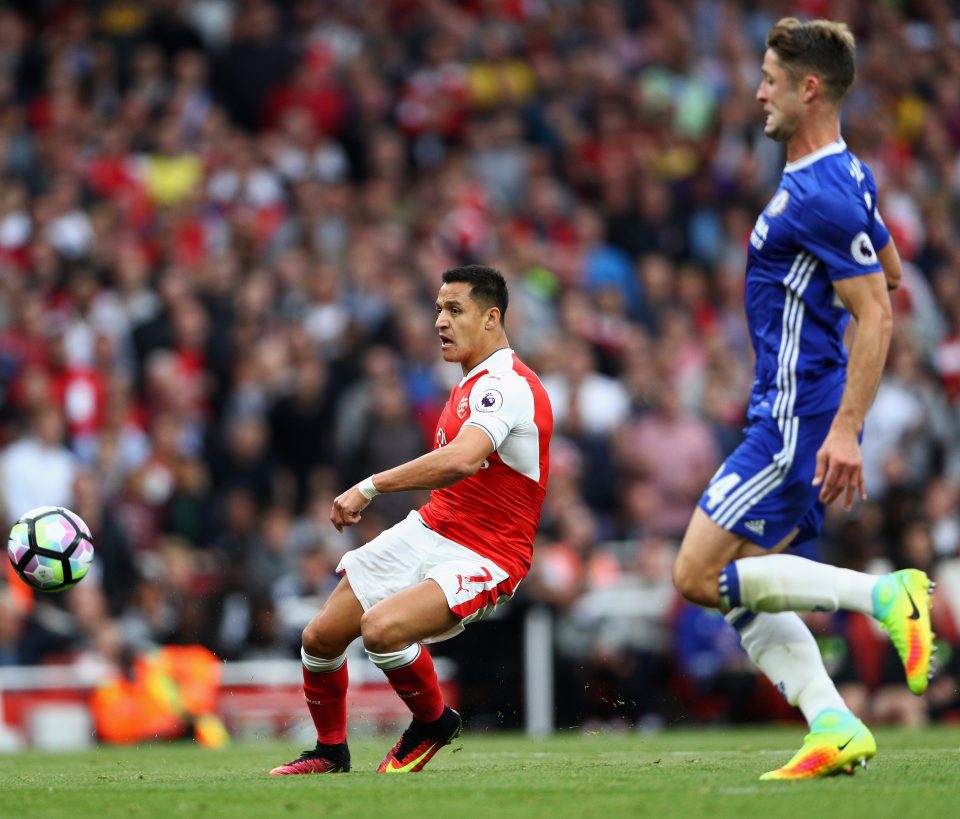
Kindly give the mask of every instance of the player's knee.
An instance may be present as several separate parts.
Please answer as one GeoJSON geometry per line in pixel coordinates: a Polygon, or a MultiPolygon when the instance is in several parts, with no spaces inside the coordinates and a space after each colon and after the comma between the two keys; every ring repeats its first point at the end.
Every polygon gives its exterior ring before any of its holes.
{"type": "Polygon", "coordinates": [[[317,658],[330,659],[340,656],[344,651],[346,647],[334,640],[325,631],[321,620],[315,617],[304,629],[301,636],[302,645],[305,652],[309,655],[317,658]]]}
{"type": "Polygon", "coordinates": [[[398,643],[397,630],[387,617],[372,608],[363,614],[361,621],[361,637],[365,649],[377,653],[388,653],[404,647],[402,643],[398,643]]]}
{"type": "Polygon", "coordinates": [[[703,606],[716,607],[719,602],[718,579],[681,553],[675,562],[673,568],[673,583],[678,592],[685,600],[703,606]]]}

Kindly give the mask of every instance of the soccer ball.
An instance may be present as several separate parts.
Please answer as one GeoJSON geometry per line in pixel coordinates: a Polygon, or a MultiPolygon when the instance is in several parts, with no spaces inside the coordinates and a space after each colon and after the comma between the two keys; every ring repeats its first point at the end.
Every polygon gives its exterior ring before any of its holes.
{"type": "Polygon", "coordinates": [[[18,575],[30,586],[41,591],[56,592],[71,588],[86,575],[91,565],[94,551],[89,528],[79,516],[66,508],[54,506],[42,506],[24,513],[12,527],[8,540],[8,556],[18,575]]]}

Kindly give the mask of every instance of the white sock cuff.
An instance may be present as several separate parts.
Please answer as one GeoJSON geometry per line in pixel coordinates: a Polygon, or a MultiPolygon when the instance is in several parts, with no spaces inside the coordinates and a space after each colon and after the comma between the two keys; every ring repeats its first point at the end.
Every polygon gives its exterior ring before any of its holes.
{"type": "Polygon", "coordinates": [[[309,671],[317,673],[328,673],[337,670],[342,667],[346,659],[346,652],[335,658],[331,659],[317,658],[307,653],[303,647],[301,647],[301,657],[303,666],[309,671]]]}
{"type": "Polygon", "coordinates": [[[391,670],[409,665],[415,661],[419,656],[422,646],[418,643],[414,643],[400,651],[380,654],[367,650],[366,652],[372,662],[379,668],[384,671],[391,670]]]}

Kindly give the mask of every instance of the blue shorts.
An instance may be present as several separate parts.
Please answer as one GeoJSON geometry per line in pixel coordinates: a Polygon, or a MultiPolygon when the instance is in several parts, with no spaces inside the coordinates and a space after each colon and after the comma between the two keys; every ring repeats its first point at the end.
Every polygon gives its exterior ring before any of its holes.
{"type": "Polygon", "coordinates": [[[744,440],[726,460],[710,481],[698,504],[710,518],[724,529],[768,549],[778,545],[793,529],[800,528],[794,544],[816,537],[821,529],[825,507],[818,499],[820,487],[811,486],[816,464],[816,455],[828,432],[834,416],[834,411],[813,416],[778,419],[768,417],[755,420],[746,428],[744,440]]]}

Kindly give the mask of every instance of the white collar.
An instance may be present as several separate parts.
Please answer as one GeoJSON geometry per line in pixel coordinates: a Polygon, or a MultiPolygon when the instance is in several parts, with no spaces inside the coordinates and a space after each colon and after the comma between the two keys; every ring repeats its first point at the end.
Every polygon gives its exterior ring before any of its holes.
{"type": "Polygon", "coordinates": [[[498,349],[470,370],[460,381],[461,385],[479,373],[484,370],[495,371],[493,370],[512,369],[512,362],[514,351],[510,347],[498,349]]]}
{"type": "Polygon", "coordinates": [[[784,166],[784,173],[791,173],[802,169],[827,156],[843,152],[847,147],[845,142],[842,137],[837,140],[784,166]]]}

